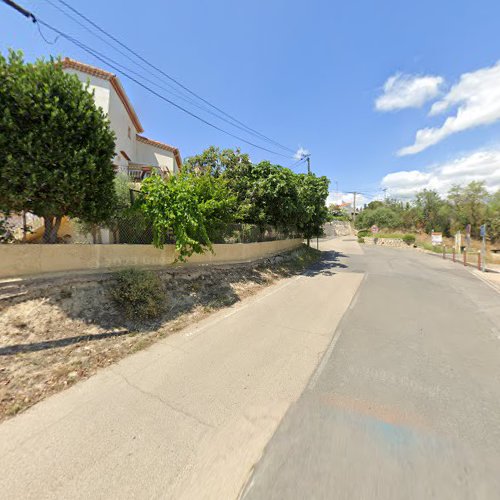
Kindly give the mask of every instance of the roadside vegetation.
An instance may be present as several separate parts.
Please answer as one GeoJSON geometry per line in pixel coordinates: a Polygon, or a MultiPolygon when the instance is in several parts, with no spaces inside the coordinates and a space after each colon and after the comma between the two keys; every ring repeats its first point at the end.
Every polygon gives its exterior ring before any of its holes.
{"type": "Polygon", "coordinates": [[[201,253],[212,248],[212,241],[224,232],[225,228],[234,223],[256,225],[262,232],[270,226],[290,235],[299,234],[308,240],[322,234],[322,226],[328,219],[328,211],[325,204],[328,193],[329,180],[325,177],[318,177],[312,174],[297,174],[287,168],[265,161],[253,165],[248,155],[232,149],[221,150],[212,146],[199,155],[187,158],[180,174],[165,179],[155,176],[146,179],[142,184],[138,207],[153,224],[155,246],[162,247],[173,234],[180,260],[184,260],[193,253],[201,253]]]}
{"type": "MultiPolygon", "coordinates": [[[[128,224],[135,229],[130,244],[144,236],[157,247],[174,242],[181,262],[193,254],[212,250],[212,242],[224,235],[231,224],[245,224],[256,226],[263,233],[269,226],[286,235],[299,235],[308,240],[322,235],[322,226],[329,219],[325,203],[328,193],[329,179],[311,174],[297,174],[287,168],[265,161],[254,165],[248,155],[238,150],[211,148],[186,160],[179,174],[165,178],[155,175],[143,181],[140,191],[131,202],[128,187],[117,181],[112,164],[115,151],[115,137],[102,110],[96,107],[93,96],[77,77],[64,72],[59,60],[39,60],[31,64],[24,62],[22,53],[10,51],[8,59],[0,55],[0,108],[4,111],[0,120],[0,211],[3,216],[28,212],[43,218],[45,225],[44,243],[55,243],[63,216],[75,219],[88,234],[97,235],[99,227],[106,227],[116,234],[128,224]]],[[[0,238],[6,243],[11,237],[5,222],[0,227],[0,238]]]]}
{"type": "Polygon", "coordinates": [[[62,218],[68,216],[93,224],[103,223],[112,217],[116,202],[112,161],[115,148],[115,137],[109,126],[108,120],[100,108],[95,107],[93,95],[81,84],[76,75],[66,74],[56,60],[45,61],[41,60],[31,64],[24,63],[22,53],[10,51],[8,59],[0,55],[0,173],[0,214],[30,212],[42,218],[45,224],[44,243],[55,243],[62,218]]]}
{"type": "MultiPolygon", "coordinates": [[[[368,204],[365,208],[356,218],[356,228],[362,230],[368,230],[372,225],[376,225],[383,230],[400,231],[407,233],[424,233],[429,234],[433,231],[442,232],[445,237],[451,237],[458,231],[464,231],[467,224],[471,224],[471,234],[473,238],[479,238],[479,232],[481,224],[486,224],[489,241],[495,243],[500,241],[500,190],[493,194],[488,193],[483,182],[474,181],[465,186],[453,186],[445,197],[440,196],[436,191],[424,190],[418,193],[413,201],[405,202],[389,199],[385,201],[374,201],[368,204]]],[[[383,231],[378,237],[382,237],[388,231],[383,231]]]]}

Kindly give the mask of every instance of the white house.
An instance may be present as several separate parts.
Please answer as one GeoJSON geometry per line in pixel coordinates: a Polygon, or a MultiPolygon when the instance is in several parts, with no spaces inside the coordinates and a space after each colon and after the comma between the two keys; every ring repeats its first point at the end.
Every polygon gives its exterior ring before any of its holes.
{"type": "Polygon", "coordinates": [[[140,181],[155,171],[163,176],[175,174],[180,170],[182,162],[179,149],[164,143],[150,139],[142,135],[143,129],[138,117],[117,76],[107,71],[66,57],[62,62],[63,70],[68,73],[76,74],[81,81],[85,83],[89,82],[89,87],[94,93],[96,105],[102,109],[109,117],[111,129],[116,133],[116,155],[114,161],[117,172],[127,173],[134,182],[140,181]]]}

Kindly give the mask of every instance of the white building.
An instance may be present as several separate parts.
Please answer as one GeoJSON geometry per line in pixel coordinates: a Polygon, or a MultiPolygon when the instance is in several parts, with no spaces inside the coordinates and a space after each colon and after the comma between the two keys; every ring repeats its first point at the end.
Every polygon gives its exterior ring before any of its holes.
{"type": "Polygon", "coordinates": [[[179,150],[167,144],[144,137],[142,125],[117,76],[109,72],[93,66],[79,62],[66,57],[62,62],[64,72],[76,74],[81,81],[85,83],[89,82],[89,87],[94,93],[96,105],[101,108],[108,116],[111,128],[116,133],[116,154],[114,161],[117,172],[127,173],[133,181],[137,182],[150,175],[153,170],[163,176],[174,174],[180,170],[182,162],[179,150]]]}

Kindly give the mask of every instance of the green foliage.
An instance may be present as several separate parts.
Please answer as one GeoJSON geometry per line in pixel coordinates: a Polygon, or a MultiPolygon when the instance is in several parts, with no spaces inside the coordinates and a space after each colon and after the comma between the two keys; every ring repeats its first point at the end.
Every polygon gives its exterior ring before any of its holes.
{"type": "Polygon", "coordinates": [[[358,237],[357,239],[358,243],[365,243],[365,240],[363,236],[360,236],[358,233],[358,237]]]}
{"type": "Polygon", "coordinates": [[[114,152],[114,135],[102,110],[96,108],[92,94],[83,86],[76,76],[65,73],[58,62],[39,60],[31,64],[25,64],[21,53],[11,51],[8,60],[0,56],[0,210],[6,212],[28,211],[45,219],[45,242],[55,242],[59,225],[63,216],[75,217],[90,223],[101,223],[109,218],[115,206],[114,173],[112,163],[114,152]]]}
{"type": "Polygon", "coordinates": [[[372,235],[371,231],[367,230],[361,230],[357,232],[358,237],[367,237],[372,236],[372,235]]]}
{"type": "MultiPolygon", "coordinates": [[[[374,201],[368,204],[356,219],[356,228],[367,228],[374,224],[386,229],[393,230],[418,231],[422,230],[428,233],[435,231],[443,232],[444,236],[450,236],[457,231],[464,231],[467,224],[472,224],[472,236],[479,237],[479,230],[481,225],[487,223],[487,236],[493,242],[500,240],[500,190],[492,195],[488,194],[483,183],[475,181],[465,186],[454,186],[449,192],[447,198],[442,197],[434,190],[424,190],[418,193],[413,201],[404,203],[396,200],[374,201]]],[[[378,238],[384,237],[379,233],[378,238]]]]}
{"type": "Polygon", "coordinates": [[[308,241],[313,237],[317,237],[323,235],[323,226],[328,217],[328,210],[325,203],[328,196],[328,192],[329,180],[325,177],[317,177],[311,174],[300,174],[297,176],[298,182],[298,211],[295,216],[298,222],[297,226],[299,230],[308,241]]]}
{"type": "Polygon", "coordinates": [[[376,225],[382,228],[394,229],[401,227],[402,220],[399,214],[394,210],[386,206],[379,206],[374,209],[364,209],[356,218],[356,227],[364,228],[376,225]]]}
{"type": "Polygon", "coordinates": [[[338,205],[334,204],[330,204],[328,207],[328,221],[338,220],[341,221],[350,221],[351,219],[350,215],[346,212],[344,208],[338,205]]]}
{"type": "Polygon", "coordinates": [[[201,176],[191,173],[182,173],[165,180],[157,176],[153,176],[143,181],[141,189],[142,197],[140,201],[142,209],[153,226],[155,246],[161,248],[167,241],[171,234],[175,239],[176,249],[179,255],[179,260],[183,261],[194,253],[202,253],[207,249],[211,250],[212,246],[209,231],[215,232],[221,226],[231,221],[234,204],[234,197],[228,192],[225,180],[219,177],[210,177],[207,173],[201,176]]]}
{"type": "Polygon", "coordinates": [[[195,177],[204,177],[226,180],[226,188],[233,196],[233,221],[245,224],[257,224],[262,232],[267,225],[286,231],[297,229],[308,238],[321,235],[323,225],[328,219],[328,213],[325,204],[328,193],[328,180],[324,177],[318,178],[313,175],[296,174],[289,169],[263,161],[256,165],[251,163],[248,156],[237,150],[221,150],[212,146],[201,154],[187,159],[182,171],[191,173],[195,177]]]}
{"type": "Polygon", "coordinates": [[[488,195],[483,182],[473,181],[464,187],[458,186],[454,186],[450,191],[448,196],[454,215],[454,229],[459,230],[469,223],[471,224],[473,236],[479,237],[479,226],[485,221],[487,212],[488,195]]]}
{"type": "Polygon", "coordinates": [[[132,268],[115,273],[115,282],[112,286],[110,291],[112,299],[116,304],[125,314],[128,319],[152,319],[158,317],[165,309],[167,301],[163,285],[159,277],[154,273],[150,271],[140,270],[132,268]]]}
{"type": "Polygon", "coordinates": [[[402,238],[404,242],[408,245],[412,245],[415,243],[416,239],[415,235],[411,234],[404,234],[402,238]]]}
{"type": "Polygon", "coordinates": [[[224,174],[231,178],[236,177],[248,167],[252,165],[247,154],[243,154],[239,149],[234,150],[230,149],[221,150],[215,146],[211,146],[200,154],[185,159],[182,169],[183,172],[197,175],[208,174],[215,177],[218,177],[224,174]]]}

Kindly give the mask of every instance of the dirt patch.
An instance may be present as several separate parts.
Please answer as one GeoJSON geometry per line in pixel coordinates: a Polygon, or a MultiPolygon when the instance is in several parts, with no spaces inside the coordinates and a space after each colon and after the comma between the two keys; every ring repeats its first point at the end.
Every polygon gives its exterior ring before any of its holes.
{"type": "Polygon", "coordinates": [[[112,301],[109,291],[113,283],[113,275],[75,278],[70,281],[54,280],[24,286],[23,293],[0,301],[0,421],[24,410],[46,397],[90,376],[99,369],[150,345],[154,342],[250,295],[282,278],[301,272],[319,258],[319,252],[303,248],[297,251],[267,259],[257,265],[253,264],[218,267],[182,268],[157,271],[165,287],[168,306],[164,314],[155,321],[144,322],[128,320],[112,301]]]}

